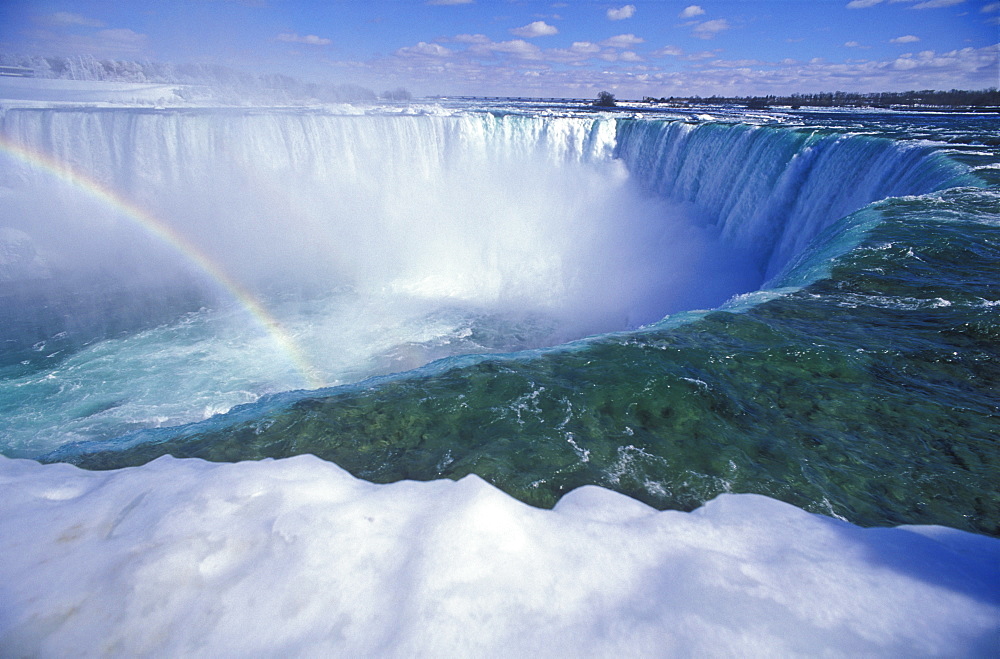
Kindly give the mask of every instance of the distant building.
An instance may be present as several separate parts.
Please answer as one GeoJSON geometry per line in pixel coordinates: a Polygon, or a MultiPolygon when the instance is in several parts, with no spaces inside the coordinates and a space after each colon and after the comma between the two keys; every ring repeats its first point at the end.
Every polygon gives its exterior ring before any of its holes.
{"type": "Polygon", "coordinates": [[[34,77],[34,72],[33,68],[13,66],[0,66],[0,76],[17,77],[34,77]]]}

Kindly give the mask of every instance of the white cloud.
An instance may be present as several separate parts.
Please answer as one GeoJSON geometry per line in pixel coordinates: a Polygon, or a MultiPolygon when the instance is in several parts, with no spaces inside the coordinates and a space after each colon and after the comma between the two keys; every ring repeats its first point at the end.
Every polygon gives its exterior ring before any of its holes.
{"type": "Polygon", "coordinates": [[[634,5],[629,4],[617,9],[608,9],[606,14],[608,19],[615,21],[631,18],[635,13],[636,9],[634,5]]]}
{"type": "Polygon", "coordinates": [[[447,57],[451,55],[453,51],[439,44],[423,42],[422,41],[414,46],[401,48],[395,52],[397,56],[406,57],[447,57]]]}
{"type": "Polygon", "coordinates": [[[926,0],[910,7],[912,9],[930,9],[946,7],[964,3],[966,0],[926,0]]]}
{"type": "Polygon", "coordinates": [[[601,59],[611,62],[639,62],[643,61],[639,55],[633,51],[611,51],[601,55],[601,59]]]}
{"type": "Polygon", "coordinates": [[[932,9],[952,6],[964,3],[967,0],[924,0],[920,2],[916,0],[889,0],[890,4],[909,3],[918,2],[914,4],[908,8],[910,9],[932,9]]]}
{"type": "Polygon", "coordinates": [[[980,11],[982,13],[987,13],[996,12],[1000,11],[1000,2],[993,2],[982,7],[980,11]]]}
{"type": "MultiPolygon", "coordinates": [[[[896,59],[829,62],[819,59],[808,62],[788,62],[754,65],[741,61],[718,60],[718,51],[708,51],[680,57],[680,61],[692,61],[691,68],[685,71],[647,69],[640,85],[635,69],[551,71],[544,72],[537,88],[539,95],[589,96],[603,89],[613,90],[619,97],[712,95],[784,94],[835,90],[867,92],[873,90],[901,91],[907,89],[979,89],[995,85],[999,46],[977,49],[969,48],[924,58],[912,56],[896,65],[896,59]]],[[[514,96],[527,93],[518,91],[514,96]]]]}
{"type": "Polygon", "coordinates": [[[275,38],[279,41],[293,43],[297,43],[320,46],[330,45],[333,42],[327,38],[322,38],[316,35],[307,35],[301,36],[295,33],[281,33],[275,38]]]}
{"type": "MultiPolygon", "coordinates": [[[[906,53],[898,57],[892,64],[892,68],[899,70],[910,70],[918,67],[928,69],[952,67],[957,64],[963,66],[962,61],[966,55],[975,53],[974,49],[967,48],[960,51],[953,51],[939,54],[932,50],[924,50],[916,54],[906,53]]],[[[970,68],[966,64],[963,68],[970,68]]],[[[989,49],[981,49],[985,51],[989,49]]]]}
{"type": "Polygon", "coordinates": [[[104,27],[105,23],[96,19],[91,19],[78,14],[67,12],[57,12],[47,17],[47,22],[58,25],[77,25],[89,27],[104,27]]]}
{"type": "Polygon", "coordinates": [[[644,43],[645,40],[630,33],[613,36],[601,42],[600,45],[614,48],[627,49],[639,44],[644,43]]]}
{"type": "Polygon", "coordinates": [[[902,70],[904,71],[913,69],[919,67],[920,63],[910,57],[902,57],[893,62],[892,67],[897,70],[902,70]]]}
{"type": "Polygon", "coordinates": [[[695,37],[703,39],[710,39],[720,32],[727,30],[731,28],[726,19],[714,19],[716,20],[706,21],[695,26],[692,33],[695,37]]]}
{"type": "Polygon", "coordinates": [[[452,38],[452,41],[460,43],[479,44],[490,43],[491,39],[485,35],[481,34],[459,34],[452,38]]]}
{"type": "Polygon", "coordinates": [[[739,69],[750,70],[750,67],[765,65],[767,63],[754,59],[740,59],[738,60],[716,60],[710,63],[712,65],[720,68],[739,69]]]}
{"type": "Polygon", "coordinates": [[[527,96],[589,98],[604,88],[623,98],[685,96],[787,94],[838,90],[866,92],[874,90],[901,91],[909,89],[979,89],[996,85],[996,70],[1000,46],[930,54],[926,52],[880,60],[826,61],[821,60],[769,62],[757,65],[744,60],[720,60],[720,49],[679,56],[668,61],[669,67],[658,68],[654,62],[608,65],[598,56],[596,60],[577,59],[562,67],[546,66],[555,51],[545,50],[542,59],[526,60],[511,56],[504,61],[479,62],[472,58],[385,58],[362,62],[331,62],[330,66],[343,66],[355,71],[366,71],[373,79],[398,81],[419,94],[445,93],[498,96],[527,96]],[[673,70],[678,66],[688,67],[682,70],[673,70]]]}
{"type": "Polygon", "coordinates": [[[549,49],[544,52],[544,57],[548,61],[580,65],[590,59],[601,51],[600,46],[591,42],[574,42],[570,49],[549,49]]]}
{"type": "Polygon", "coordinates": [[[883,2],[883,0],[852,0],[845,6],[849,9],[858,9],[867,8],[879,4],[883,2]]]}
{"type": "Polygon", "coordinates": [[[854,48],[860,47],[861,45],[859,42],[855,41],[848,41],[843,44],[845,47],[854,48]]]}
{"type": "Polygon", "coordinates": [[[499,42],[491,42],[487,44],[475,45],[470,48],[469,51],[476,54],[487,55],[494,53],[508,54],[518,59],[529,60],[537,60],[542,58],[542,50],[535,45],[520,39],[507,41],[499,42]]]}
{"type": "Polygon", "coordinates": [[[711,50],[703,51],[682,56],[681,59],[688,61],[696,62],[717,57],[720,50],[711,50]]]}
{"type": "Polygon", "coordinates": [[[669,45],[654,51],[649,54],[653,57],[678,56],[683,55],[683,51],[680,47],[669,45]]]}
{"type": "Polygon", "coordinates": [[[141,56],[149,57],[148,44],[149,40],[148,36],[125,28],[92,31],[82,34],[60,30],[33,30],[24,32],[36,42],[54,53],[58,48],[63,51],[111,58],[133,58],[141,56]]]}
{"type": "Polygon", "coordinates": [[[110,29],[102,30],[97,33],[98,37],[106,40],[127,43],[134,43],[143,42],[147,39],[147,35],[137,33],[130,29],[122,28],[110,29]]]}
{"type": "Polygon", "coordinates": [[[95,35],[99,50],[107,52],[116,52],[134,54],[144,52],[148,41],[148,36],[125,28],[99,30],[95,35]]]}
{"type": "Polygon", "coordinates": [[[891,39],[889,42],[895,44],[902,44],[918,42],[920,41],[919,37],[912,35],[905,35],[891,39]]]}
{"type": "MultiPolygon", "coordinates": [[[[594,41],[566,39],[560,48],[544,48],[544,41],[506,36],[513,41],[495,43],[482,34],[469,33],[433,41],[452,50],[425,44],[404,52],[408,57],[389,56],[362,62],[329,63],[333,66],[349,67],[356,80],[373,79],[367,85],[402,85],[418,94],[446,94],[591,97],[604,88],[622,97],[710,95],[784,94],[839,90],[852,91],[965,88],[974,89],[996,86],[998,47],[959,50],[951,53],[919,51],[924,41],[892,47],[893,57],[861,59],[876,52],[864,44],[877,45],[877,41],[861,41],[862,33],[846,39],[856,39],[860,46],[842,46],[839,56],[829,55],[826,60],[806,57],[757,63],[728,57],[718,48],[701,52],[655,39],[633,45],[636,35],[618,35],[607,42],[613,46],[594,41]]],[[[979,0],[963,7],[982,28],[982,20],[1000,16],[1000,12],[979,13],[982,6],[999,0],[979,0]]],[[[921,0],[895,4],[883,0],[883,9],[904,10],[921,0]]],[[[698,41],[703,47],[724,44],[725,38],[710,43],[698,41]]],[[[560,24],[560,33],[552,42],[569,33],[560,24]]],[[[833,6],[842,8],[849,0],[842,0],[833,6]]],[[[731,25],[735,36],[740,25],[731,25]]],[[[887,36],[880,39],[887,46],[887,36]]]]}
{"type": "MultiPolygon", "coordinates": [[[[147,35],[125,28],[109,28],[87,31],[85,35],[79,30],[57,30],[53,32],[46,31],[38,35],[42,41],[58,41],[61,49],[85,53],[116,57],[133,56],[146,53],[149,39],[147,35]]],[[[78,26],[89,28],[105,28],[105,22],[70,12],[57,12],[38,18],[40,22],[64,28],[78,26]]]]}
{"type": "Polygon", "coordinates": [[[542,21],[535,21],[522,27],[510,29],[510,33],[523,38],[531,38],[554,35],[558,33],[557,28],[542,21]]]}
{"type": "Polygon", "coordinates": [[[682,10],[678,17],[685,18],[692,18],[706,13],[700,6],[696,5],[691,5],[682,10]]]}

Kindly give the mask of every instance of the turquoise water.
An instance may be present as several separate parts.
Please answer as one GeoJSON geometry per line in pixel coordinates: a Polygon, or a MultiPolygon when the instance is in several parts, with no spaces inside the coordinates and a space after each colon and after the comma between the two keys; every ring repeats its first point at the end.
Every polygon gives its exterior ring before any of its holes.
{"type": "MultiPolygon", "coordinates": [[[[1000,219],[1000,175],[996,118],[949,115],[813,114],[773,116],[762,125],[728,121],[625,119],[614,124],[613,159],[649,197],[682,204],[743,262],[733,300],[699,312],[676,311],[663,321],[551,344],[553,317],[500,322],[486,314],[434,315],[453,345],[431,349],[427,337],[399,343],[429,365],[391,376],[392,368],[371,367],[376,378],[304,393],[277,381],[247,393],[248,404],[191,425],[139,429],[112,424],[90,438],[84,433],[41,458],[99,469],[142,464],[163,454],[228,461],[313,453],[373,482],[479,475],[520,499],[545,507],[579,484],[600,484],[661,508],[692,509],[722,492],[756,492],[863,525],[938,524],[1000,536],[1000,400],[1000,219]]],[[[30,363],[7,379],[52,375],[52,366],[30,363]]],[[[601,160],[591,127],[581,159],[601,160]]],[[[44,434],[45,399],[30,404],[44,434]]],[[[500,119],[506,129],[519,130],[517,119],[500,119]]]]}

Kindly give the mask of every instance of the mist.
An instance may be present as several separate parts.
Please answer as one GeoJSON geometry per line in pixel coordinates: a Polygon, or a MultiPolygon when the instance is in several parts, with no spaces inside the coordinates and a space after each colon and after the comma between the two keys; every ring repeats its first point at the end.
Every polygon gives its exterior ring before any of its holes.
{"type": "MultiPolygon", "coordinates": [[[[708,220],[691,207],[665,201],[640,189],[621,163],[611,157],[614,136],[581,119],[550,122],[421,117],[340,117],[298,113],[255,115],[204,111],[184,113],[55,113],[43,123],[31,112],[11,113],[6,125],[22,142],[55,152],[75,169],[129,201],[191,242],[217,267],[257,295],[278,315],[300,313],[293,303],[307,301],[314,316],[318,300],[348,293],[392,316],[399,307],[426,314],[446,307],[494,317],[545,319],[546,331],[528,344],[554,342],[651,323],[679,310],[716,306],[732,294],[753,289],[760,281],[749,259],[719,242],[708,220]]],[[[133,300],[168,286],[200,286],[205,297],[226,295],[186,254],[149,232],[149,227],[76,186],[53,180],[52,174],[21,166],[1,224],[29,236],[40,260],[62,287],[99,278],[105,291],[124,291],[133,300]]]]}

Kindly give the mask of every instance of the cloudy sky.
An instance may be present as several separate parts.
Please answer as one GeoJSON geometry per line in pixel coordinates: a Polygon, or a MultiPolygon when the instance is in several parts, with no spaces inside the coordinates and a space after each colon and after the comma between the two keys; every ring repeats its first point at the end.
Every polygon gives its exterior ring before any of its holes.
{"type": "Polygon", "coordinates": [[[600,90],[610,90],[620,98],[651,96],[971,88],[999,86],[1000,0],[727,0],[602,2],[595,0],[534,1],[525,0],[1,0],[0,5],[0,51],[13,54],[56,55],[90,54],[99,58],[142,59],[171,62],[213,62],[251,71],[284,73],[305,79],[360,84],[378,91],[403,86],[418,95],[502,95],[592,97],[600,90]]]}

